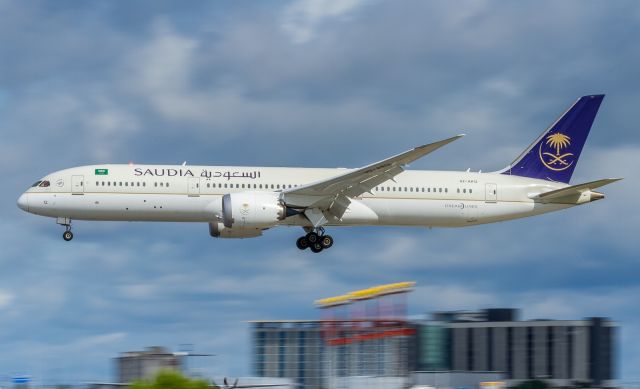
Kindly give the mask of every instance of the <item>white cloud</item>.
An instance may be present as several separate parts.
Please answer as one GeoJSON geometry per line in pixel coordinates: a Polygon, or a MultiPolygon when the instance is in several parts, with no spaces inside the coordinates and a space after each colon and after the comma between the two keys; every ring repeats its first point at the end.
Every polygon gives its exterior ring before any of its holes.
{"type": "Polygon", "coordinates": [[[343,19],[356,9],[366,4],[368,0],[296,0],[284,10],[282,17],[282,27],[285,32],[289,34],[292,41],[296,43],[304,43],[314,38],[323,23],[330,19],[343,19]]]}
{"type": "Polygon", "coordinates": [[[11,293],[6,291],[0,290],[0,309],[3,309],[7,307],[12,303],[14,299],[14,295],[11,293]]]}

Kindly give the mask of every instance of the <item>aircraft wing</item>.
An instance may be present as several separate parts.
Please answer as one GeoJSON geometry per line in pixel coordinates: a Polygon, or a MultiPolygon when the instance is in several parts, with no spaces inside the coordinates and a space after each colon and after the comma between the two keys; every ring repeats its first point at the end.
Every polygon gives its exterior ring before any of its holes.
{"type": "Polygon", "coordinates": [[[341,217],[349,203],[351,198],[359,196],[370,191],[375,187],[393,178],[404,171],[404,166],[434,151],[443,146],[460,138],[465,135],[458,135],[447,139],[432,143],[423,145],[375,163],[356,169],[352,169],[342,174],[326,179],[283,191],[282,198],[289,207],[302,209],[315,208],[323,210],[328,210],[337,217],[341,217]]]}

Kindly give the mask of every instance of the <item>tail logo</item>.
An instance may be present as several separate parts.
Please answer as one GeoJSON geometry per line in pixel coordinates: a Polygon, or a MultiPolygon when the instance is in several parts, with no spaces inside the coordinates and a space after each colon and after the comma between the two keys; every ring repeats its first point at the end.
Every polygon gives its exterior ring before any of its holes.
{"type": "Polygon", "coordinates": [[[539,149],[539,157],[544,166],[553,171],[559,172],[568,169],[574,162],[574,154],[570,152],[563,152],[571,143],[571,138],[565,134],[555,133],[546,137],[546,140],[541,142],[539,149]]]}

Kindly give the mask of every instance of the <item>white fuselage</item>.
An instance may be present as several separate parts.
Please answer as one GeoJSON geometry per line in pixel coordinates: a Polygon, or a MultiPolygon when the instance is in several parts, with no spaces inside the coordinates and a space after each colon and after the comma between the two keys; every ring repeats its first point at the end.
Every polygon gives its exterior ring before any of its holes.
{"type": "MultiPolygon", "coordinates": [[[[220,219],[223,195],[236,192],[256,191],[277,192],[329,178],[348,171],[343,169],[255,167],[134,165],[99,165],[78,167],[54,172],[43,178],[51,184],[47,187],[31,187],[19,200],[20,207],[31,213],[50,217],[80,220],[193,222],[213,222],[220,219]]],[[[455,227],[488,223],[536,215],[570,207],[576,204],[535,202],[531,197],[535,194],[566,187],[566,184],[495,173],[423,171],[406,171],[368,192],[354,199],[340,220],[332,220],[327,225],[377,225],[455,227]]],[[[310,226],[309,220],[302,215],[293,215],[277,224],[284,225],[310,226]]]]}

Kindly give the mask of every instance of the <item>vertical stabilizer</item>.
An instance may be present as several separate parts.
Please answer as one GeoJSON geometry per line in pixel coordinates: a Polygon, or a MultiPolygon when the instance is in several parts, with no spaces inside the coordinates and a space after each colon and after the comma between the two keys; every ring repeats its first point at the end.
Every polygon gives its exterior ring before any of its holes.
{"type": "Polygon", "coordinates": [[[574,170],[604,95],[589,95],[580,98],[510,165],[500,173],[533,178],[544,179],[558,182],[569,183],[574,170]]]}

